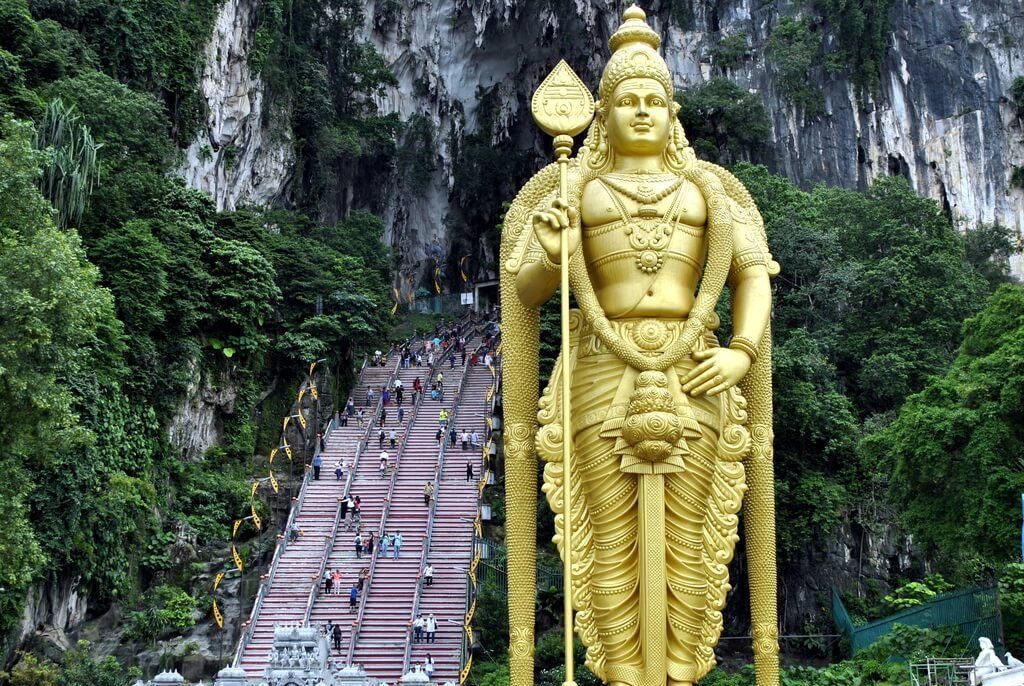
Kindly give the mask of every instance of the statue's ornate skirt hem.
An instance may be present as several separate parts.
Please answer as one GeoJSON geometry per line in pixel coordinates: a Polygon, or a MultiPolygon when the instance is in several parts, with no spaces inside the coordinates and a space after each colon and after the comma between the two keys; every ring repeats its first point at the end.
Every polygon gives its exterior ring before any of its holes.
{"type": "MultiPolygon", "coordinates": [[[[722,611],[729,588],[728,567],[737,539],[738,514],[746,486],[742,459],[749,447],[744,397],[735,388],[714,397],[691,397],[682,391],[680,381],[695,364],[690,355],[663,372],[638,372],[607,350],[575,310],[570,319],[570,359],[559,359],[540,402],[537,450],[546,461],[543,489],[556,516],[555,541],[561,551],[564,512],[560,375],[569,370],[572,390],[572,492],[569,500],[573,534],[573,599],[576,629],[587,649],[587,665],[600,679],[642,686],[665,683],[666,676],[678,681],[696,682],[715,666],[714,649],[722,629],[722,611]]],[[[649,319],[612,322],[626,340],[652,355],[671,345],[683,329],[683,323],[649,319]]],[[[718,346],[711,332],[698,340],[698,347],[718,346]]]]}

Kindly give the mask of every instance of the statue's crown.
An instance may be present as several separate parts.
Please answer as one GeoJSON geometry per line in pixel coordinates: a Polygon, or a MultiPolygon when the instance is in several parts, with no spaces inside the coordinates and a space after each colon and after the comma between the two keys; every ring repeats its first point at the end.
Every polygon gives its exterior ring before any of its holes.
{"type": "Polygon", "coordinates": [[[603,104],[607,103],[617,84],[627,78],[644,77],[655,79],[665,88],[666,94],[670,99],[673,93],[672,79],[664,60],[657,51],[661,44],[661,40],[657,33],[648,25],[645,14],[640,7],[633,5],[623,13],[623,22],[608,41],[612,54],[604,70],[599,87],[599,97],[603,104]]]}

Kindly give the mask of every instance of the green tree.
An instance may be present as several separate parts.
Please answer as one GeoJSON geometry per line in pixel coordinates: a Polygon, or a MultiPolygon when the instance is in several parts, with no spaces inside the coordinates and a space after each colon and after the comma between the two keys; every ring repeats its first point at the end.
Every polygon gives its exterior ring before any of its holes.
{"type": "Polygon", "coordinates": [[[47,151],[50,159],[44,170],[41,182],[41,190],[57,210],[58,225],[62,228],[79,223],[85,210],[86,204],[98,180],[97,147],[88,128],[82,124],[73,106],[68,107],[58,98],[47,104],[44,115],[39,125],[35,143],[37,148],[47,151]]]}
{"type": "Polygon", "coordinates": [[[691,144],[700,158],[723,164],[732,164],[740,160],[755,157],[768,139],[771,132],[770,125],[759,97],[746,91],[727,79],[719,77],[684,91],[677,92],[675,98],[680,105],[679,119],[691,144]]]}
{"type": "Polygon", "coordinates": [[[821,37],[812,27],[808,19],[795,19],[788,17],[782,17],[771,33],[766,46],[766,55],[777,71],[779,80],[780,93],[795,106],[803,111],[806,117],[815,117],[823,111],[824,103],[821,89],[812,85],[809,76],[810,70],[820,61],[821,45],[821,37]]]}
{"type": "Polygon", "coordinates": [[[944,374],[936,377],[919,393],[908,398],[894,422],[864,439],[864,450],[892,468],[892,496],[902,510],[919,543],[950,561],[963,561],[975,554],[992,561],[1010,561],[1019,554],[1019,495],[1024,489],[1024,470],[1018,460],[1024,449],[1024,287],[1005,284],[992,296],[984,310],[963,324],[964,339],[953,366],[944,374]]]}
{"type": "Polygon", "coordinates": [[[33,477],[57,451],[85,447],[93,437],[76,416],[73,385],[96,364],[119,353],[120,324],[114,319],[112,297],[98,284],[99,272],[89,264],[74,232],[61,232],[53,223],[53,210],[36,188],[44,156],[31,147],[32,127],[6,119],[0,122],[0,165],[5,171],[0,177],[0,372],[0,440],[5,447],[0,463],[7,477],[0,486],[0,504],[6,524],[0,538],[0,556],[5,560],[0,598],[0,620],[5,626],[14,620],[21,592],[46,561],[28,520],[25,497],[33,489],[33,477]]]}

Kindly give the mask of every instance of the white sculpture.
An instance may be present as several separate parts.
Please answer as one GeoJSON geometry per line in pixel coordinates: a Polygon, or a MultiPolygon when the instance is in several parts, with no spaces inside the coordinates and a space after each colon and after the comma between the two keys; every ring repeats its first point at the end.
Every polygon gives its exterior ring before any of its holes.
{"type": "Polygon", "coordinates": [[[1002,663],[996,654],[991,640],[982,636],[979,640],[980,652],[974,663],[974,668],[970,674],[970,682],[972,686],[1024,686],[1024,664],[1007,653],[1008,667],[1002,663]]]}

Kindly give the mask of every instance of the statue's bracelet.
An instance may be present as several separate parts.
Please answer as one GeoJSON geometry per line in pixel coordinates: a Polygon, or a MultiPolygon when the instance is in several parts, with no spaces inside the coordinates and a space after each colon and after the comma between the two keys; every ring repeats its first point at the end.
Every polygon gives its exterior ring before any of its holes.
{"type": "Polygon", "coordinates": [[[546,270],[551,271],[560,271],[560,264],[556,264],[552,262],[546,251],[542,250],[541,253],[541,260],[542,264],[546,270]]]}
{"type": "Polygon", "coordinates": [[[729,348],[739,350],[747,354],[751,361],[751,365],[755,363],[758,355],[757,350],[757,346],[748,338],[741,336],[734,336],[729,343],[729,348]]]}

